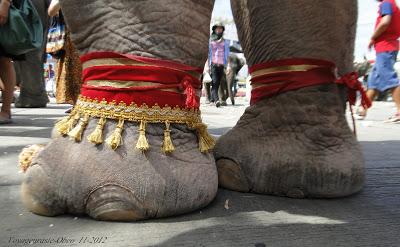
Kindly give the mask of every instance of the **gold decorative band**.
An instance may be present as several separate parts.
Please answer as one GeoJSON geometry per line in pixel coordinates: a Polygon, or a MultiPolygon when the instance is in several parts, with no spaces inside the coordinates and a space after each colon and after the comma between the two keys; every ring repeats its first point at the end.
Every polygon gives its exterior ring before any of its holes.
{"type": "Polygon", "coordinates": [[[125,58],[101,58],[99,59],[94,59],[87,61],[82,64],[82,68],[85,69],[92,67],[99,66],[124,66],[128,65],[137,66],[146,66],[147,64],[129,59],[125,58]]]}
{"type": "Polygon", "coordinates": [[[274,85],[282,85],[282,82],[274,82],[276,83],[260,84],[262,83],[258,84],[251,84],[252,91],[254,89],[255,89],[263,87],[268,87],[274,85]]]}
{"type": "Polygon", "coordinates": [[[133,121],[138,122],[143,120],[147,122],[158,123],[168,121],[172,123],[192,124],[201,123],[200,111],[193,109],[182,109],[178,107],[173,108],[169,106],[161,107],[157,105],[150,107],[146,105],[139,106],[135,104],[127,105],[122,102],[118,103],[112,102],[92,100],[81,96],[78,100],[74,109],[76,111],[83,115],[87,114],[93,117],[103,117],[109,119],[123,119],[127,121],[133,121]]]}
{"type": "MultiPolygon", "coordinates": [[[[154,82],[136,81],[128,81],[108,80],[90,80],[85,83],[85,84],[89,86],[98,87],[103,87],[124,88],[145,87],[147,86],[151,87],[152,86],[163,86],[164,84],[154,82]]],[[[166,89],[158,89],[161,91],[166,91],[171,92],[182,93],[176,88],[168,88],[166,89]]]]}
{"type": "Polygon", "coordinates": [[[136,148],[142,151],[147,151],[150,147],[146,137],[146,125],[149,123],[165,123],[164,138],[162,148],[163,152],[170,153],[175,150],[171,136],[170,124],[185,124],[190,128],[197,131],[200,152],[207,152],[213,148],[215,144],[215,140],[207,131],[207,126],[202,122],[199,110],[193,109],[182,109],[178,107],[173,107],[167,106],[161,107],[157,105],[150,107],[146,105],[138,106],[135,104],[127,105],[122,102],[120,103],[94,100],[81,96],[75,106],[71,114],[57,123],[55,127],[60,134],[64,136],[68,136],[77,142],[82,141],[83,134],[89,122],[90,118],[98,118],[98,122],[97,126],[93,132],[87,136],[87,140],[96,145],[102,144],[104,142],[114,150],[123,144],[123,139],[122,134],[125,121],[138,122],[140,125],[138,130],[139,136],[136,148]],[[118,122],[114,131],[106,140],[103,140],[103,130],[106,123],[107,119],[117,120],[118,122]]]}
{"type": "Polygon", "coordinates": [[[252,72],[251,75],[252,78],[260,76],[267,75],[275,73],[294,72],[304,72],[309,70],[312,69],[320,67],[324,67],[325,66],[315,65],[308,65],[306,64],[302,65],[297,65],[281,66],[270,68],[263,69],[252,72]]]}

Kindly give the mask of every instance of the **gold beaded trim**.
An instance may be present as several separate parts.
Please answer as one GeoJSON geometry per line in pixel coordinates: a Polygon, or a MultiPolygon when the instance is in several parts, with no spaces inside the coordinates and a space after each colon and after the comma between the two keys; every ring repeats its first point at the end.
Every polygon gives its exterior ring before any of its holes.
{"type": "Polygon", "coordinates": [[[157,105],[150,107],[146,105],[138,106],[134,103],[128,106],[123,102],[118,103],[114,102],[109,103],[104,100],[100,101],[91,99],[81,96],[70,115],[56,123],[56,129],[62,135],[69,136],[75,141],[80,142],[84,131],[91,117],[92,118],[98,118],[98,124],[94,131],[87,138],[88,141],[96,145],[103,144],[103,129],[107,119],[118,120],[118,123],[114,132],[105,141],[108,146],[114,150],[123,144],[122,137],[122,133],[125,121],[136,122],[140,124],[139,133],[139,137],[136,148],[144,152],[150,148],[145,133],[147,123],[164,123],[166,127],[164,134],[164,141],[161,149],[166,153],[172,153],[175,149],[170,134],[170,123],[181,124],[185,124],[189,127],[197,131],[199,142],[199,148],[201,152],[206,152],[212,149],[215,145],[215,141],[211,135],[207,132],[207,126],[201,122],[200,110],[192,109],[182,109],[177,106],[173,108],[169,106],[161,107],[157,105]]]}
{"type": "Polygon", "coordinates": [[[192,125],[199,123],[201,123],[200,111],[195,109],[185,110],[187,109],[182,109],[177,106],[173,108],[167,105],[161,108],[161,107],[157,105],[150,107],[145,104],[139,106],[134,103],[127,106],[124,102],[117,103],[115,102],[108,102],[104,100],[100,101],[94,100],[81,96],[77,102],[74,110],[84,115],[88,114],[92,117],[101,117],[114,120],[123,119],[127,121],[139,122],[143,120],[147,122],[156,123],[161,123],[167,121],[171,123],[176,123],[192,125]]]}

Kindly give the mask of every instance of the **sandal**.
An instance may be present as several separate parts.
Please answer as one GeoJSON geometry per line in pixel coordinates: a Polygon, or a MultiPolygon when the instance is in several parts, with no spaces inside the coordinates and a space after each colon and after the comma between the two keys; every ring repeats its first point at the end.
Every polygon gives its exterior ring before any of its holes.
{"type": "Polygon", "coordinates": [[[384,121],[384,123],[400,123],[400,112],[398,112],[393,116],[388,119],[389,120],[384,121]]]}

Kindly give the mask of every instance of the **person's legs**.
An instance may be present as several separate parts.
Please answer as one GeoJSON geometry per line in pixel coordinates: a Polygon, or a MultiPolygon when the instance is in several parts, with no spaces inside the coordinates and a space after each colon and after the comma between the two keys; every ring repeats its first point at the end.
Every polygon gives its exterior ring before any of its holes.
{"type": "Polygon", "coordinates": [[[227,81],[225,71],[223,67],[221,73],[218,95],[219,93],[219,101],[223,107],[227,105],[226,101],[229,95],[228,90],[227,81]]]}
{"type": "Polygon", "coordinates": [[[221,103],[225,101],[224,95],[225,94],[221,92],[227,88],[221,84],[227,83],[222,81],[225,80],[224,76],[224,66],[218,66],[217,69],[217,78],[216,99],[216,106],[219,107],[221,106],[221,103]]]}
{"type": "Polygon", "coordinates": [[[378,91],[374,89],[368,89],[366,93],[368,98],[372,101],[375,99],[378,93],[378,91]]]}
{"type": "MultiPolygon", "coordinates": [[[[372,101],[371,102],[375,99],[378,94],[378,91],[381,91],[382,85],[384,65],[385,65],[385,54],[383,53],[377,53],[376,56],[376,60],[374,65],[369,76],[368,77],[367,87],[368,89],[366,93],[368,98],[372,101]]],[[[365,109],[360,105],[357,110],[358,119],[361,120],[365,118],[367,114],[367,109],[365,109]]]]}
{"type": "Polygon", "coordinates": [[[220,85],[221,77],[222,75],[220,67],[213,65],[212,66],[211,70],[212,76],[212,90],[211,88],[212,94],[212,102],[213,102],[217,103],[219,100],[219,95],[218,93],[220,85]]]}
{"type": "Polygon", "coordinates": [[[397,108],[396,115],[397,116],[400,118],[400,116],[398,116],[400,113],[400,84],[397,73],[396,72],[394,69],[394,64],[396,63],[397,59],[398,52],[396,51],[391,53],[391,59],[392,65],[391,63],[391,68],[393,71],[391,77],[391,78],[394,84],[395,83],[397,82],[397,86],[392,89],[392,96],[397,108]]]}
{"type": "MultiPolygon", "coordinates": [[[[361,120],[365,118],[367,114],[367,109],[360,105],[357,110],[358,120],[361,120]]],[[[370,89],[368,89],[366,93],[367,95],[367,96],[371,102],[374,101],[374,100],[378,94],[378,91],[372,88],[370,89]]]]}
{"type": "Polygon", "coordinates": [[[380,69],[381,73],[380,88],[379,90],[383,92],[391,88],[392,95],[394,100],[396,104],[397,110],[395,114],[386,121],[389,122],[400,122],[400,98],[399,79],[397,74],[394,68],[394,64],[396,63],[398,51],[393,51],[391,52],[387,52],[380,54],[383,58],[382,65],[380,69]]]}
{"type": "Polygon", "coordinates": [[[214,103],[215,101],[214,92],[216,87],[216,83],[217,79],[215,66],[211,65],[211,79],[212,77],[211,86],[211,102],[214,103]]]}
{"type": "Polygon", "coordinates": [[[396,106],[396,113],[388,118],[388,119],[384,121],[387,123],[400,123],[400,86],[397,86],[391,90],[392,96],[396,106]]]}
{"type": "Polygon", "coordinates": [[[397,114],[399,114],[400,112],[400,86],[399,86],[395,88],[394,88],[392,92],[392,96],[397,108],[397,114]]]}
{"type": "Polygon", "coordinates": [[[0,77],[2,80],[4,84],[4,88],[2,96],[3,100],[3,103],[1,108],[0,117],[0,123],[3,118],[6,122],[6,120],[11,118],[11,107],[13,96],[14,89],[16,81],[16,77],[14,69],[12,62],[10,58],[2,57],[0,57],[0,77]]]}

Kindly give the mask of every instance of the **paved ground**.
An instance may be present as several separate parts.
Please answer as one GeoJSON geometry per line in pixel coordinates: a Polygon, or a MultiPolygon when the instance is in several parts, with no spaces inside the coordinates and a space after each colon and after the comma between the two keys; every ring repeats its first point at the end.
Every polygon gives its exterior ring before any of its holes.
{"type": "MultiPolygon", "coordinates": [[[[118,223],[100,222],[85,218],[77,218],[69,215],[53,218],[37,216],[25,210],[20,201],[19,193],[22,174],[18,173],[17,164],[18,153],[26,144],[47,143],[53,121],[62,116],[67,106],[51,104],[45,109],[14,109],[14,124],[0,127],[0,246],[25,246],[20,241],[31,239],[48,239],[59,240],[58,244],[37,243],[32,246],[386,246],[400,246],[400,124],[385,124],[381,122],[394,111],[393,103],[376,103],[367,120],[357,123],[359,139],[362,145],[367,163],[367,183],[363,192],[351,197],[332,200],[300,200],[242,193],[220,190],[214,202],[203,210],[177,217],[133,223],[118,223]]],[[[204,118],[211,127],[211,133],[217,136],[223,133],[233,126],[244,110],[244,104],[234,107],[212,108],[203,106],[204,118]]]]}

